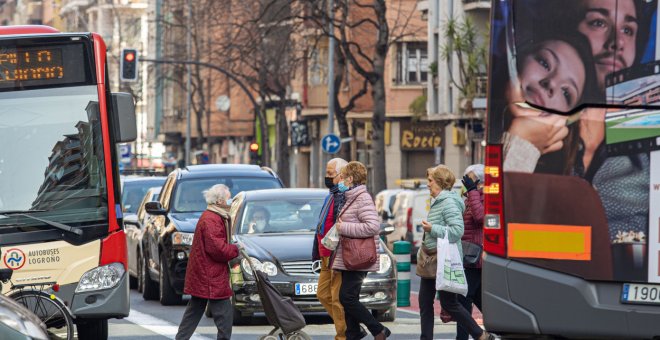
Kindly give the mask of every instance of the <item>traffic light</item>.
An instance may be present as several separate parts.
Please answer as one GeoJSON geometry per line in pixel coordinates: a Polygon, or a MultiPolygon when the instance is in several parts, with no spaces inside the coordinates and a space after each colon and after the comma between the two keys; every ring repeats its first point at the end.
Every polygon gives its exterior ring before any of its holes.
{"type": "Polygon", "coordinates": [[[255,142],[252,142],[249,147],[250,163],[253,164],[259,164],[259,144],[255,142]]]}
{"type": "Polygon", "coordinates": [[[136,49],[122,49],[121,55],[120,70],[120,77],[121,81],[128,82],[134,82],[138,80],[138,70],[137,63],[138,53],[136,49]]]}

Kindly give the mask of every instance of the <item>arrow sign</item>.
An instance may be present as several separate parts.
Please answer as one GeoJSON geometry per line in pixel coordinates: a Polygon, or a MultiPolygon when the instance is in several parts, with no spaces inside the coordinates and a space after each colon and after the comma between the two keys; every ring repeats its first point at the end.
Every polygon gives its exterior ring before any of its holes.
{"type": "Polygon", "coordinates": [[[326,134],[321,140],[321,146],[324,152],[331,154],[335,154],[336,153],[340,150],[341,146],[341,142],[338,136],[334,134],[326,134]]]}

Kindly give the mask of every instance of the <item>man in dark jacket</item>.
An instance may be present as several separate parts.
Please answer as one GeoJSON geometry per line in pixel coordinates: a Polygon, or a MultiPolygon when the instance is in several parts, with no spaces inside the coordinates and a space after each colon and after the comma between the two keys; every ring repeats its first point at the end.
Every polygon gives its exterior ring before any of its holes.
{"type": "Polygon", "coordinates": [[[238,256],[238,247],[228,242],[227,230],[229,226],[229,206],[227,202],[230,197],[230,190],[224,185],[218,184],[205,191],[204,195],[208,206],[198,221],[194,235],[185,277],[184,293],[192,296],[185,311],[175,339],[179,340],[188,339],[192,336],[208,304],[218,331],[217,339],[231,339],[233,315],[230,297],[231,298],[233,294],[229,279],[229,261],[238,256]]]}
{"type": "Polygon", "coordinates": [[[323,207],[320,221],[316,233],[314,248],[313,259],[321,261],[321,270],[318,282],[317,297],[333,320],[335,325],[336,333],[335,340],[342,340],[346,339],[345,335],[346,327],[343,308],[339,300],[339,292],[341,285],[341,273],[330,269],[329,264],[332,251],[324,247],[321,242],[323,238],[334,225],[336,221],[336,216],[343,206],[345,202],[343,193],[339,191],[337,185],[339,182],[339,171],[348,163],[340,158],[334,158],[327,163],[326,170],[325,185],[330,190],[330,194],[327,198],[323,207]]]}

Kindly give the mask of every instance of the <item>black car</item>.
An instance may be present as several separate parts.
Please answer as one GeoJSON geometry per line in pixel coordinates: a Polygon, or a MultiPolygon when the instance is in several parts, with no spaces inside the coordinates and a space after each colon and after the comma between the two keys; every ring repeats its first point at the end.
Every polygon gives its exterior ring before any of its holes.
{"type": "Polygon", "coordinates": [[[197,221],[207,206],[202,192],[217,184],[224,184],[229,188],[233,196],[240,192],[259,189],[282,188],[282,182],[272,170],[254,165],[240,165],[222,164],[220,165],[197,165],[175,170],[168,177],[162,188],[158,201],[145,203],[146,211],[152,216],[146,224],[142,238],[142,264],[139,266],[143,272],[142,292],[144,299],[159,299],[162,305],[180,304],[182,298],[188,257],[197,221]]]}
{"type": "MultiPolygon", "coordinates": [[[[328,190],[312,189],[273,189],[239,193],[234,199],[230,213],[232,222],[231,234],[233,240],[242,244],[256,267],[267,273],[271,281],[283,296],[289,296],[302,312],[324,312],[325,310],[316,297],[316,292],[320,270],[320,261],[312,261],[312,249],[314,233],[325,198],[328,194],[328,190]],[[264,216],[266,221],[262,222],[264,216]]],[[[380,262],[380,270],[368,274],[362,287],[360,301],[382,321],[394,321],[396,311],[396,267],[393,255],[382,242],[379,250],[380,262]]],[[[254,312],[263,312],[254,277],[246,259],[237,259],[231,262],[231,276],[234,295],[232,300],[235,324],[245,323],[254,312]]]]}

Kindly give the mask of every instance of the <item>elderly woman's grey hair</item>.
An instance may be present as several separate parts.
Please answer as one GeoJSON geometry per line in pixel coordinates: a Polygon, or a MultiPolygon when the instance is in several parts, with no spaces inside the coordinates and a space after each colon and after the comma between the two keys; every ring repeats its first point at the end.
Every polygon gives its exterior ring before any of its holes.
{"type": "Polygon", "coordinates": [[[203,193],[207,204],[214,204],[219,201],[223,202],[227,200],[231,197],[231,193],[229,189],[226,185],[222,184],[217,184],[206,190],[203,193]]]}
{"type": "Polygon", "coordinates": [[[484,165],[482,164],[474,164],[467,167],[464,173],[464,175],[466,175],[471,172],[473,172],[482,183],[484,182],[484,165]]]}
{"type": "Polygon", "coordinates": [[[327,163],[332,164],[334,164],[335,170],[338,175],[341,171],[348,163],[347,161],[341,158],[333,158],[327,163]]]}

